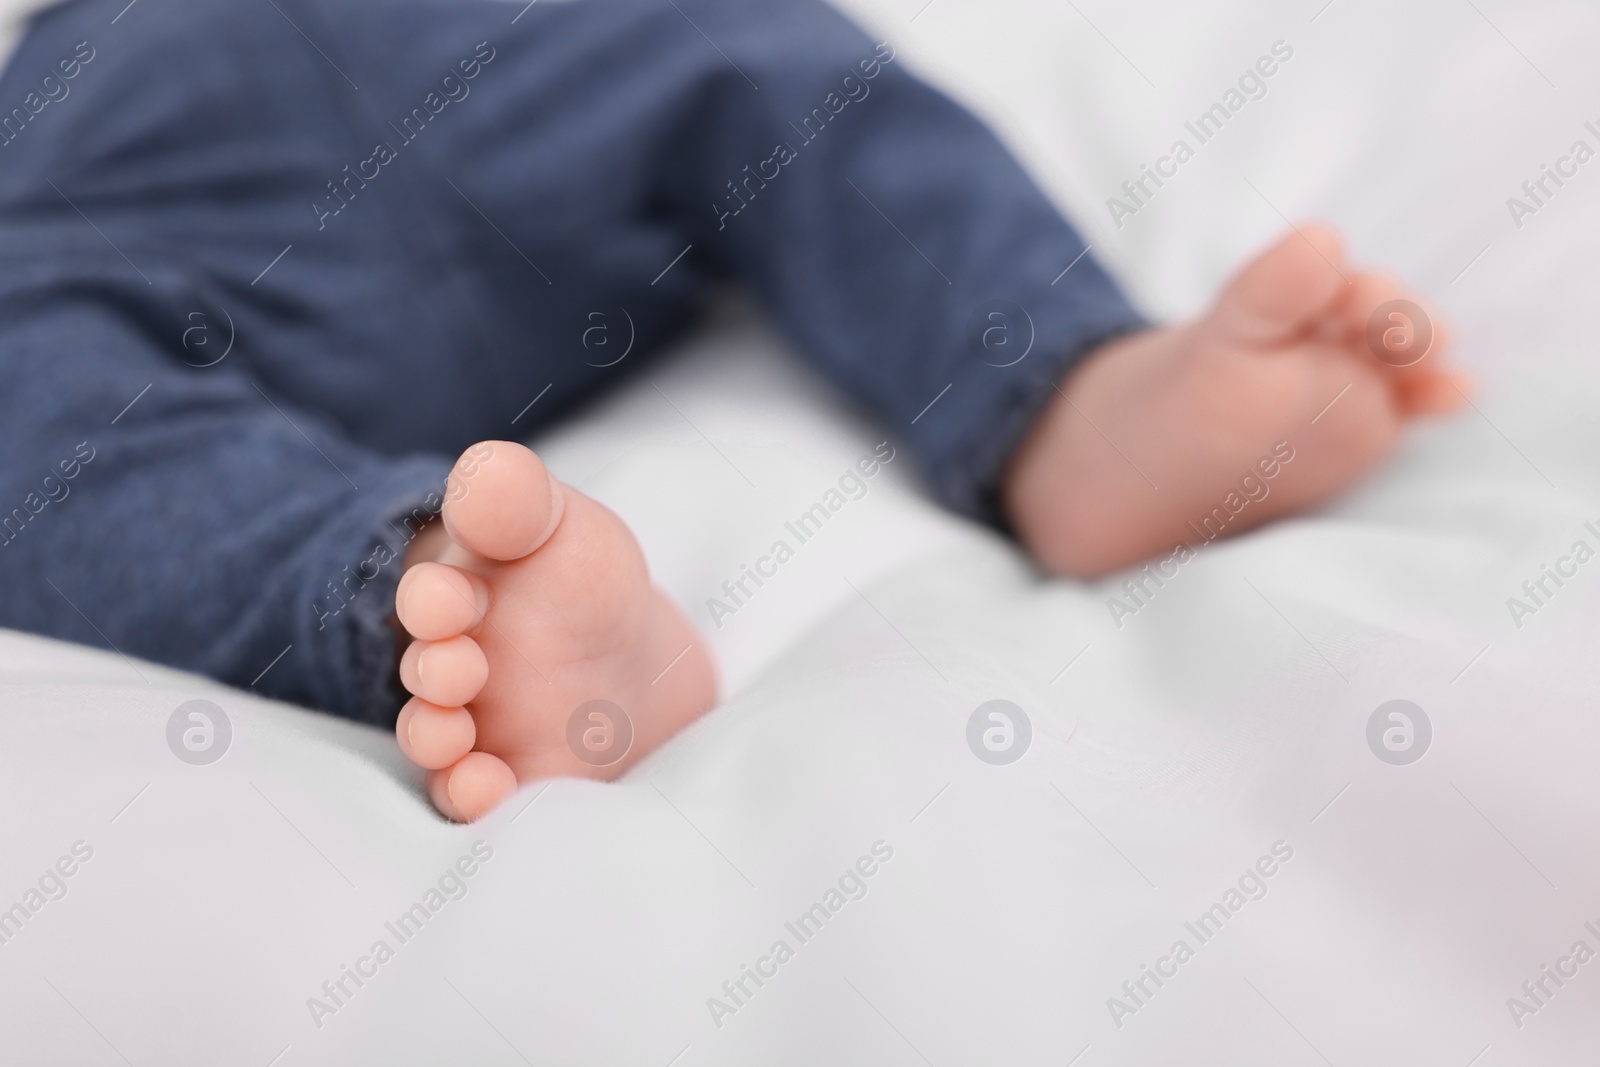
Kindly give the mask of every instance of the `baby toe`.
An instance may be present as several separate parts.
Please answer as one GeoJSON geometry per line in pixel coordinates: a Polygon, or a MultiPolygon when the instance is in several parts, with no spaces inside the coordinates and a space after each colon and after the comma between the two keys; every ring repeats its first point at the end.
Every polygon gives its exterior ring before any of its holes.
{"type": "Polygon", "coordinates": [[[1450,343],[1445,323],[1416,294],[1396,280],[1383,274],[1368,272],[1357,276],[1347,291],[1343,307],[1344,328],[1360,349],[1403,377],[1430,372],[1448,350],[1450,343]]]}
{"type": "Polygon", "coordinates": [[[1470,376],[1461,371],[1445,371],[1406,382],[1401,391],[1401,399],[1405,412],[1412,415],[1435,415],[1452,413],[1467,404],[1473,391],[1473,383],[1470,376]]]}
{"type": "Polygon", "coordinates": [[[430,773],[427,790],[437,809],[449,818],[459,822],[471,822],[486,814],[512,794],[518,786],[515,776],[507,764],[499,758],[484,752],[470,752],[448,768],[430,773]]]}
{"type": "Polygon", "coordinates": [[[476,726],[471,714],[463,707],[442,707],[420,698],[413,697],[402,710],[396,723],[396,735],[402,752],[415,764],[428,770],[438,770],[450,766],[470,752],[476,740],[476,726]]]}
{"type": "Polygon", "coordinates": [[[1343,241],[1334,229],[1317,225],[1305,225],[1291,232],[1241,270],[1224,289],[1208,321],[1223,336],[1242,343],[1278,345],[1313,331],[1339,299],[1345,286],[1343,241]]]}
{"type": "Polygon", "coordinates": [[[432,641],[421,640],[413,642],[402,657],[399,671],[402,684],[411,693],[441,707],[460,707],[473,699],[482,689],[488,678],[489,670],[487,659],[477,643],[469,637],[457,636],[446,640],[432,641]]]}
{"type": "Polygon", "coordinates": [[[472,631],[481,622],[489,606],[490,592],[488,585],[479,577],[459,568],[435,562],[424,562],[411,567],[401,579],[396,595],[396,612],[401,623],[413,637],[428,640],[441,640],[472,631]]]}
{"type": "Polygon", "coordinates": [[[444,523],[452,539],[460,546],[490,560],[517,560],[541,546],[554,530],[562,514],[562,492],[537,455],[517,442],[483,442],[465,451],[451,473],[443,511],[444,523]]]}

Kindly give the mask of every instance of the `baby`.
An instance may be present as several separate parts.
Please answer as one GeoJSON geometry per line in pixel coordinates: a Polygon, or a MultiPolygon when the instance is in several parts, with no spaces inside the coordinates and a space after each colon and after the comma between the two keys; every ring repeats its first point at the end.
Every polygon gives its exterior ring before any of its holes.
{"type": "Polygon", "coordinates": [[[1228,534],[1330,498],[1382,459],[1409,418],[1463,402],[1437,329],[1411,353],[1419,312],[1397,282],[1353,267],[1331,229],[1300,226],[1241,271],[1197,322],[1150,329],[992,134],[820,0],[533,0],[277,0],[273,3],[80,1],[36,14],[0,82],[0,448],[0,624],[112,646],[364,722],[391,724],[445,816],[474,820],[532,778],[618,775],[716,702],[714,668],[701,635],[651,579],[631,531],[607,508],[553,479],[535,454],[514,442],[647,364],[720,283],[747,286],[822,373],[870,408],[918,457],[930,489],[953,509],[1006,528],[1052,573],[1092,578],[1173,548],[1282,442],[1293,441],[1293,462],[1273,462],[1273,488],[1230,516],[1228,534]],[[634,733],[625,758],[600,769],[577,755],[568,726],[584,706],[621,708],[634,733]],[[1026,307],[1036,332],[1031,354],[1001,367],[983,357],[985,308],[1026,307]],[[638,356],[592,363],[582,340],[600,314],[633,322],[638,356]],[[1372,342],[1398,331],[1404,360],[1372,342]]]}

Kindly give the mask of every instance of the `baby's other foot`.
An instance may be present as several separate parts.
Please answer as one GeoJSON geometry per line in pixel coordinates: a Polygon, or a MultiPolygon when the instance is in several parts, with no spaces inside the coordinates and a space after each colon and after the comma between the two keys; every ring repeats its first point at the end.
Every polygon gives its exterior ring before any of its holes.
{"type": "Polygon", "coordinates": [[[453,820],[470,821],[489,811],[522,783],[551,776],[615,777],[711,707],[715,698],[714,668],[699,636],[684,615],[650,582],[644,558],[630,531],[613,512],[549,475],[539,457],[519,443],[483,442],[464,452],[450,476],[441,531],[431,527],[416,543],[395,597],[398,620],[414,639],[401,658],[400,680],[413,695],[396,723],[399,742],[407,757],[430,771],[427,790],[438,809],[453,820]]]}
{"type": "Polygon", "coordinates": [[[1445,365],[1448,342],[1437,316],[1428,316],[1433,340],[1414,364],[1394,366],[1413,357],[1379,359],[1368,341],[1369,321],[1384,303],[1413,297],[1390,279],[1350,268],[1335,232],[1309,225],[1285,237],[1231,280],[1205,318],[1185,325],[1148,330],[1113,341],[1089,357],[1065,382],[1013,455],[1002,486],[1002,502],[1024,542],[1053,571],[1089,577],[1117,569],[1177,546],[1237,532],[1325,500],[1348,486],[1387,455],[1407,417],[1451,410],[1463,403],[1466,380],[1445,365]]]}

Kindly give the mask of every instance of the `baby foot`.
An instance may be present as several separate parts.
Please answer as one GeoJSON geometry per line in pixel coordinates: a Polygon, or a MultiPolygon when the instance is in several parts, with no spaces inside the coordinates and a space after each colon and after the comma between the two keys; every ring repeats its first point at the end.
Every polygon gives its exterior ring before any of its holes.
{"type": "Polygon", "coordinates": [[[1369,318],[1388,301],[1412,297],[1391,279],[1349,268],[1336,233],[1310,225],[1284,238],[1230,281],[1207,316],[1187,325],[1149,330],[1111,342],[1089,357],[1065,382],[1014,453],[1002,484],[1002,502],[1020,536],[1047,567],[1059,572],[1092,577],[1213,535],[1196,525],[1231,497],[1238,507],[1241,478],[1254,474],[1250,492],[1262,492],[1257,464],[1292,450],[1293,463],[1268,465],[1276,474],[1263,496],[1237,512],[1225,526],[1229,534],[1323,501],[1351,484],[1390,451],[1407,417],[1451,410],[1463,403],[1466,380],[1443,363],[1449,341],[1434,316],[1432,344],[1418,362],[1398,368],[1368,347],[1369,318]]]}
{"type": "Polygon", "coordinates": [[[470,821],[489,811],[522,783],[551,776],[615,777],[711,707],[716,696],[712,662],[690,622],[650,581],[644,558],[630,531],[612,511],[552,478],[536,455],[520,444],[498,441],[479,444],[465,452],[451,473],[442,521],[416,542],[396,595],[397,618],[414,640],[401,658],[400,680],[413,695],[396,722],[399,742],[407,757],[430,771],[427,790],[438,809],[453,820],[470,821]]]}

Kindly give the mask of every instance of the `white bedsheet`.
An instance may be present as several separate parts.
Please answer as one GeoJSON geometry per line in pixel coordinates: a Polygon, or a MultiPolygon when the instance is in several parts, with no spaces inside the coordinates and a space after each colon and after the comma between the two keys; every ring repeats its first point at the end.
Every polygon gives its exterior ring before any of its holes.
{"type": "Polygon", "coordinates": [[[1586,563],[1517,627],[1506,601],[1600,527],[1591,307],[1597,178],[1585,168],[1518,230],[1504,200],[1584,133],[1594,18],[1575,7],[1299,5],[1294,9],[1216,5],[885,0],[864,11],[907,55],[995,120],[1154,311],[1192,309],[1237,259],[1293,218],[1320,214],[1347,227],[1358,255],[1394,263],[1451,311],[1483,388],[1474,411],[1418,430],[1378,478],[1322,513],[1207,548],[1119,628],[1106,605],[1120,583],[1042,582],[1010,547],[923,502],[905,451],[736,614],[712,628],[704,602],[892,428],[868,426],[797,368],[759,324],[737,313],[593,416],[540,444],[556,472],[616,507],[638,530],[658,576],[709,627],[730,687],[727,703],[616,785],[537,784],[475,827],[434,818],[388,737],[150,665],[17,635],[0,636],[0,914],[45,881],[38,906],[0,948],[0,1061],[33,1064],[972,1064],[1578,1064],[1600,1050],[1600,960],[1576,962],[1575,942],[1600,952],[1600,723],[1595,714],[1598,563],[1586,563]],[[1119,231],[1103,203],[1279,39],[1296,50],[1269,86],[1119,231]],[[189,767],[167,748],[168,716],[195,696],[224,706],[235,734],[221,761],[189,767]],[[1034,738],[1020,762],[990,766],[967,747],[968,717],[993,698],[1024,707],[1034,738]],[[1420,762],[1390,766],[1368,747],[1369,716],[1396,698],[1424,708],[1434,735],[1420,762]],[[805,940],[789,927],[817,903],[841,905],[805,940]],[[404,940],[387,926],[420,901],[429,918],[404,940]],[[1203,937],[1187,925],[1236,900],[1221,929],[1203,937]],[[371,972],[329,995],[347,965],[371,972]]]}

